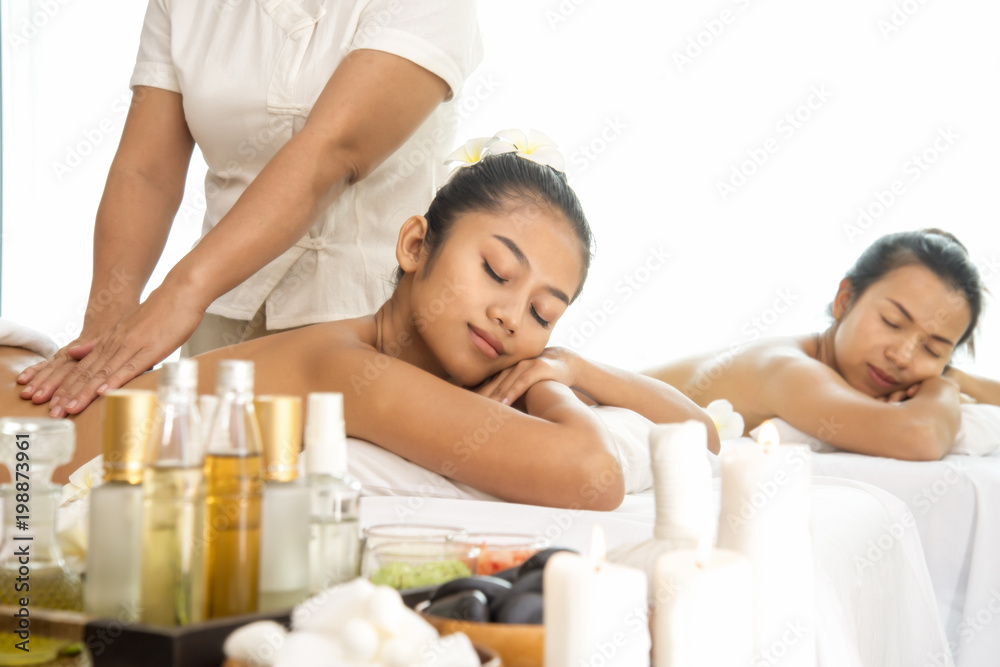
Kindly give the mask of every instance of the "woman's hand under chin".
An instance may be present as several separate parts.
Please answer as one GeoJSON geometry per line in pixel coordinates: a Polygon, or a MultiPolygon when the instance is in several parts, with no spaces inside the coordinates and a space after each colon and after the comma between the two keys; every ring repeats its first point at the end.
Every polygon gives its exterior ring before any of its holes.
{"type": "Polygon", "coordinates": [[[577,380],[577,368],[582,358],[566,348],[552,347],[545,349],[538,357],[524,360],[498,373],[475,389],[476,393],[498,401],[506,405],[511,405],[536,383],[546,380],[552,380],[573,388],[577,380]]]}
{"type": "Polygon", "coordinates": [[[920,388],[921,385],[920,381],[904,389],[897,390],[885,396],[877,397],[876,400],[887,403],[900,403],[911,398],[916,395],[920,388]]]}

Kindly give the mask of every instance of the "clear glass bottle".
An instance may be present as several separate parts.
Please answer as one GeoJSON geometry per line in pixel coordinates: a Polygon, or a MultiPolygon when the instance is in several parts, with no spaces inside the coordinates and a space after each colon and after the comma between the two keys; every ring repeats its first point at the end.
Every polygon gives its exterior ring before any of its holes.
{"type": "Polygon", "coordinates": [[[302,402],[299,396],[258,396],[254,402],[262,438],[264,470],[264,485],[262,503],[259,600],[259,611],[290,609],[309,595],[309,493],[307,487],[298,481],[298,458],[302,443],[302,402]]]}
{"type": "Polygon", "coordinates": [[[158,393],[159,404],[153,429],[148,442],[143,487],[143,554],[141,595],[142,619],[145,623],[169,626],[178,626],[201,621],[204,617],[206,578],[204,543],[206,493],[203,466],[203,452],[199,414],[196,403],[197,361],[187,359],[163,364],[160,373],[158,393]]]}
{"type": "Polygon", "coordinates": [[[88,543],[84,589],[84,607],[87,612],[104,617],[130,621],[138,621],[142,566],[143,508],[142,482],[147,440],[153,428],[157,402],[156,393],[149,391],[120,389],[106,393],[103,400],[103,468],[104,484],[92,488],[89,495],[88,543]]]}
{"type": "Polygon", "coordinates": [[[310,492],[310,592],[314,593],[358,576],[360,554],[358,513],[361,484],[347,473],[347,451],[343,409],[343,396],[339,393],[310,393],[308,397],[307,423],[305,440],[306,482],[310,492]]]}
{"type": "Polygon", "coordinates": [[[33,607],[82,611],[82,583],[78,574],[66,566],[57,542],[56,516],[61,491],[59,486],[50,482],[54,468],[71,461],[75,444],[75,431],[72,422],[64,419],[36,418],[0,418],[0,459],[10,470],[12,482],[1,487],[4,498],[3,525],[4,529],[3,542],[0,546],[0,603],[27,609],[24,599],[33,607]]]}
{"type": "Polygon", "coordinates": [[[260,434],[253,403],[253,362],[225,360],[219,363],[217,375],[218,403],[211,428],[205,461],[207,496],[206,558],[208,566],[208,584],[206,604],[206,618],[213,618],[256,612],[258,604],[261,488],[261,447],[260,434]]]}

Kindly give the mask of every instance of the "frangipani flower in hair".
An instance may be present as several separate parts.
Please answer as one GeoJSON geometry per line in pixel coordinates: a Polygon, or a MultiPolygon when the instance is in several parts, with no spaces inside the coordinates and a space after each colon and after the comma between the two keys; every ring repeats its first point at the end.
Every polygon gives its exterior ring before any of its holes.
{"type": "Polygon", "coordinates": [[[521,156],[538,163],[549,166],[561,172],[565,170],[565,160],[553,141],[542,132],[532,129],[526,134],[517,128],[499,131],[488,144],[486,148],[489,154],[500,154],[508,152],[514,152],[521,156]]]}
{"type": "Polygon", "coordinates": [[[454,151],[447,156],[444,161],[445,165],[450,165],[453,163],[460,163],[460,166],[477,163],[484,156],[483,149],[487,142],[491,141],[492,137],[478,137],[466,141],[465,144],[454,151]]]}
{"type": "Polygon", "coordinates": [[[514,153],[518,156],[552,168],[563,173],[565,169],[565,160],[552,140],[538,130],[531,130],[526,134],[518,128],[500,131],[494,137],[480,137],[469,140],[445,158],[445,165],[455,164],[462,166],[474,164],[486,156],[507,153],[514,153]]]}

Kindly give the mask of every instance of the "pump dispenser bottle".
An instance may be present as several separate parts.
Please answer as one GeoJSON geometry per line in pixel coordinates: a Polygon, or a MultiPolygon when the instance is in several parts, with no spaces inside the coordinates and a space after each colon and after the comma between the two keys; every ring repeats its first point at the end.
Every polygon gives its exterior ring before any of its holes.
{"type": "Polygon", "coordinates": [[[343,412],[343,396],[339,393],[313,393],[308,395],[308,409],[305,444],[306,467],[311,506],[310,527],[310,592],[314,593],[357,576],[359,567],[359,551],[358,512],[361,484],[347,473],[347,450],[343,412]]]}

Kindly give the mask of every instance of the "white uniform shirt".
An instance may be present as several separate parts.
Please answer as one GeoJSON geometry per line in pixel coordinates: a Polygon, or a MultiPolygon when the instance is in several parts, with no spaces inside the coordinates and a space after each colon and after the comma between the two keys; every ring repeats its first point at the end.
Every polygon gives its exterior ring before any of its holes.
{"type": "MultiPolygon", "coordinates": [[[[399,55],[441,77],[451,88],[449,99],[456,97],[466,76],[479,64],[483,54],[473,0],[150,0],[131,86],[150,86],[182,93],[186,122],[208,165],[203,236],[222,218],[278,149],[303,126],[315,100],[342,59],[353,49],[374,49],[399,55]]],[[[360,182],[348,188],[314,223],[301,241],[207,308],[210,313],[248,321],[265,302],[268,329],[278,329],[372,313],[390,295],[396,237],[404,219],[425,212],[446,171],[441,161],[459,142],[454,139],[458,116],[454,101],[442,104],[396,153],[360,182]]]]}

